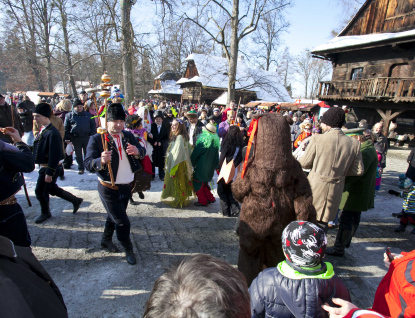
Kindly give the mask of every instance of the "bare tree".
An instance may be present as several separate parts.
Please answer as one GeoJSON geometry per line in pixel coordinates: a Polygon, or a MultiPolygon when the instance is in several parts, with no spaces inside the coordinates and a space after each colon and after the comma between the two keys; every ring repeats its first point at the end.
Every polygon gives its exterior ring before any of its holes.
{"type": "Polygon", "coordinates": [[[301,81],[299,82],[305,87],[304,94],[305,98],[313,96],[316,96],[317,93],[318,83],[331,73],[331,66],[330,62],[321,59],[313,58],[312,57],[310,50],[306,49],[297,59],[296,64],[296,72],[300,77],[301,81]]]}
{"type": "Polygon", "coordinates": [[[44,91],[45,90],[41,71],[42,65],[39,60],[38,53],[38,47],[35,15],[33,10],[34,0],[1,0],[0,4],[3,4],[6,9],[6,15],[9,20],[10,18],[10,24],[14,24],[16,26],[15,30],[19,33],[15,35],[21,38],[25,54],[25,59],[35,78],[39,90],[44,91]]]}
{"type": "Polygon", "coordinates": [[[192,2],[195,7],[196,12],[195,16],[190,17],[186,12],[183,16],[197,25],[205,31],[213,41],[221,46],[222,50],[228,61],[228,98],[227,102],[234,99],[238,56],[239,46],[242,40],[247,36],[257,30],[259,22],[264,16],[274,11],[281,11],[290,5],[291,0],[262,0],[248,1],[234,0],[230,1],[224,0],[197,0],[196,5],[192,2]],[[242,5],[243,13],[240,17],[240,1],[242,5]],[[230,35],[226,34],[230,31],[230,35]]]}
{"type": "Polygon", "coordinates": [[[37,0],[32,2],[31,9],[34,13],[34,17],[38,27],[35,28],[35,32],[37,32],[37,37],[40,44],[38,48],[38,53],[42,52],[43,57],[46,62],[47,84],[49,92],[53,92],[53,84],[52,63],[51,40],[51,32],[53,24],[53,18],[54,10],[55,6],[53,5],[52,0],[37,0]]]}
{"type": "Polygon", "coordinates": [[[280,45],[280,35],[288,29],[289,23],[285,21],[284,16],[281,11],[272,11],[263,16],[260,22],[258,27],[258,31],[253,38],[253,41],[255,45],[255,50],[252,55],[257,58],[257,63],[266,70],[269,71],[272,63],[278,63],[278,57],[277,52],[280,45]]]}

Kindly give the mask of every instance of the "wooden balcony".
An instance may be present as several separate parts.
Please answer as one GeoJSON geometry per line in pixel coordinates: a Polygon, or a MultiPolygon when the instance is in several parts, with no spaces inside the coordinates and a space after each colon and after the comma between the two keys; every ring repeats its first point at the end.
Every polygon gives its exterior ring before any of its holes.
{"type": "Polygon", "coordinates": [[[369,79],[342,81],[330,81],[320,82],[318,97],[320,99],[332,99],[359,100],[405,102],[415,102],[415,77],[407,78],[378,77],[369,79]]]}

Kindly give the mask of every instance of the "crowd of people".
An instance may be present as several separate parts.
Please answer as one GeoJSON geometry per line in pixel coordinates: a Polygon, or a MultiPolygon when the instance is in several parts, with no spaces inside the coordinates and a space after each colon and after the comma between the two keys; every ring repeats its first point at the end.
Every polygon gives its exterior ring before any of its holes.
{"type": "MultiPolygon", "coordinates": [[[[18,286],[20,291],[10,289],[10,294],[28,305],[31,295],[27,282],[16,281],[20,271],[29,277],[51,282],[42,292],[49,293],[55,317],[65,317],[66,308],[59,290],[30,251],[31,239],[24,214],[15,196],[24,183],[22,172],[31,172],[39,165],[35,194],[41,210],[34,223],[40,224],[50,219],[49,195],[57,196],[71,203],[75,214],[84,200],[57,186],[57,179],[65,180],[64,169],[72,169],[74,152],[79,174],[89,171],[97,176],[98,193],[107,214],[100,246],[111,252],[119,252],[112,239],[114,233],[125,250],[126,261],[133,266],[137,262],[130,235],[131,227],[127,212],[128,204],[140,204],[132,197],[136,192],[142,200],[157,176],[164,183],[160,200],[173,207],[180,208],[189,204],[195,196],[195,206],[204,207],[216,201],[212,191],[214,175],[218,174],[217,189],[222,216],[237,218],[235,231],[239,237],[238,269],[209,255],[197,255],[186,259],[160,277],[155,284],[143,317],[307,317],[358,317],[361,311],[352,304],[349,292],[331,264],[323,261],[324,255],[343,256],[359,226],[361,213],[374,207],[374,200],[386,162],[388,143],[382,132],[382,122],[376,123],[371,130],[366,121],[358,123],[352,111],[338,107],[329,108],[319,119],[316,115],[274,109],[270,111],[241,108],[233,101],[226,107],[218,108],[207,105],[186,105],[170,102],[133,101],[129,107],[124,106],[122,94],[116,90],[104,106],[97,104],[96,99],[83,91],[72,101],[63,98],[55,107],[45,101],[35,105],[25,96],[14,108],[0,95],[0,178],[5,187],[0,196],[0,208],[2,219],[0,226],[0,269],[7,268],[1,275],[13,278],[7,286],[18,286]],[[327,231],[329,227],[338,227],[335,245],[327,249],[327,231]],[[9,267],[12,262],[19,264],[13,272],[9,267]],[[26,271],[37,266],[39,271],[26,271]],[[12,251],[17,246],[18,253],[12,251]]],[[[389,271],[378,289],[371,314],[381,317],[414,317],[413,282],[407,281],[412,272],[414,252],[388,257],[389,271]]],[[[402,192],[388,191],[404,198],[399,227],[394,231],[403,232],[408,224],[415,224],[414,151],[408,158],[409,167],[406,175],[400,176],[402,192]]],[[[22,306],[18,315],[32,311],[33,316],[45,317],[43,302],[39,300],[35,306],[22,306]]]]}

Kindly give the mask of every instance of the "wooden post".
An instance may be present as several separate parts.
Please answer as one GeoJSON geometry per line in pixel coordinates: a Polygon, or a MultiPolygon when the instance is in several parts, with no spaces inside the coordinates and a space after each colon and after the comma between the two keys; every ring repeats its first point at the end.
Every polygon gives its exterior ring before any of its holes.
{"type": "Polygon", "coordinates": [[[414,81],[412,81],[409,87],[408,92],[407,98],[408,97],[412,97],[412,93],[414,85],[414,81]]]}
{"type": "Polygon", "coordinates": [[[380,109],[376,109],[376,110],[380,115],[384,121],[383,129],[383,133],[386,137],[388,136],[388,132],[389,126],[391,120],[398,116],[406,110],[395,111],[397,112],[392,113],[392,110],[388,109],[387,111],[386,109],[386,113],[384,112],[380,109]]]}
{"type": "Polygon", "coordinates": [[[319,88],[318,95],[319,97],[321,95],[323,83],[320,82],[319,84],[319,88]]]}

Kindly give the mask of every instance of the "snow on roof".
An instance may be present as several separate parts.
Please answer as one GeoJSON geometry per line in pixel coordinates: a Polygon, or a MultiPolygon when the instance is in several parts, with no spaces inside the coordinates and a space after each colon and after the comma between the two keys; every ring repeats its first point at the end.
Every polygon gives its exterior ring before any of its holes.
{"type": "Polygon", "coordinates": [[[148,92],[150,94],[176,94],[181,95],[183,94],[183,90],[180,87],[180,85],[177,85],[175,80],[168,80],[162,81],[161,79],[160,83],[161,85],[161,89],[157,90],[153,90],[153,89],[148,92]]]}
{"type": "MultiPolygon", "coordinates": [[[[253,69],[248,67],[245,61],[240,59],[238,61],[235,88],[256,92],[259,99],[293,101],[284,86],[281,83],[278,74],[274,72],[270,72],[259,69],[253,69]]],[[[227,89],[228,83],[228,62],[226,58],[201,54],[197,54],[191,53],[186,59],[186,61],[194,61],[199,75],[191,78],[181,78],[176,84],[181,84],[198,82],[207,87],[227,89]]]]}
{"type": "Polygon", "coordinates": [[[217,99],[212,102],[213,105],[227,105],[227,98],[228,92],[226,91],[222,93],[217,99]]]}
{"type": "Polygon", "coordinates": [[[312,50],[312,53],[322,52],[336,49],[347,48],[351,48],[355,46],[358,46],[372,43],[375,44],[385,41],[397,39],[401,39],[407,37],[415,36],[415,29],[407,31],[394,33],[380,33],[363,35],[349,36],[338,36],[333,39],[325,44],[320,45],[316,47],[312,50]]]}

